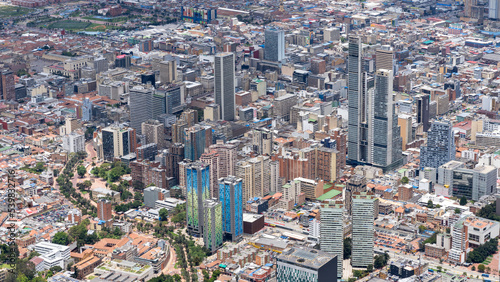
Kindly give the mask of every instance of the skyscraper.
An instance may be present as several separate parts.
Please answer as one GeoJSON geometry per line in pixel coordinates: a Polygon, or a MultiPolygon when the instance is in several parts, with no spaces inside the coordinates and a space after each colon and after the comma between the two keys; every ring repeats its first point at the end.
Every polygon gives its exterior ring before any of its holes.
{"type": "Polygon", "coordinates": [[[15,90],[15,84],[14,75],[12,71],[8,70],[3,70],[0,74],[0,99],[7,101],[14,100],[16,99],[15,90]]]}
{"type": "Polygon", "coordinates": [[[186,158],[194,161],[198,160],[201,156],[206,148],[212,144],[212,130],[210,126],[197,124],[185,129],[184,133],[185,155],[186,158]]]}
{"type": "Polygon", "coordinates": [[[435,121],[432,124],[428,132],[427,145],[421,147],[420,154],[420,168],[431,167],[436,169],[440,166],[452,160],[455,160],[455,154],[456,152],[452,124],[448,121],[441,122],[435,121]]]}
{"type": "Polygon", "coordinates": [[[489,2],[488,17],[491,19],[499,19],[500,17],[500,0],[489,0],[489,2]]]}
{"type": "Polygon", "coordinates": [[[215,56],[215,100],[216,104],[220,105],[220,115],[219,115],[222,120],[230,121],[234,120],[235,114],[235,70],[234,53],[223,53],[215,56]]]}
{"type": "Polygon", "coordinates": [[[344,206],[341,200],[336,202],[330,201],[323,204],[322,203],[320,215],[321,216],[320,243],[321,250],[334,255],[338,258],[337,263],[337,278],[342,278],[343,270],[343,260],[339,258],[343,258],[343,237],[344,233],[343,224],[343,216],[344,206]]]}
{"type": "Polygon", "coordinates": [[[101,220],[107,221],[111,219],[112,219],[112,205],[111,201],[105,199],[101,199],[97,204],[97,217],[101,220]]]}
{"type": "Polygon", "coordinates": [[[166,148],[166,144],[164,130],[164,125],[157,120],[147,120],[141,124],[142,133],[145,137],[146,141],[141,144],[148,144],[153,143],[157,144],[159,150],[166,148]]]}
{"type": "Polygon", "coordinates": [[[273,131],[270,130],[265,128],[257,128],[253,130],[252,140],[253,150],[256,154],[261,155],[271,155],[273,147],[273,131]]]}
{"type": "Polygon", "coordinates": [[[102,130],[102,147],[99,149],[103,151],[99,155],[103,156],[104,160],[108,161],[112,161],[116,158],[119,158],[135,151],[136,147],[136,134],[134,129],[126,127],[110,126],[102,130]]]}
{"type": "Polygon", "coordinates": [[[352,196],[354,193],[361,192],[366,192],[367,182],[366,178],[363,176],[358,175],[354,175],[347,181],[346,185],[345,198],[345,207],[349,215],[352,215],[352,196]]]}
{"type": "Polygon", "coordinates": [[[259,157],[252,158],[245,161],[238,162],[236,166],[236,176],[243,180],[243,199],[246,201],[254,197],[263,197],[267,195],[274,184],[277,180],[270,177],[280,177],[271,171],[272,162],[268,156],[257,156],[259,157]]]}
{"type": "Polygon", "coordinates": [[[356,193],[353,193],[352,200],[352,250],[351,265],[354,267],[366,268],[368,265],[373,264],[374,233],[374,202],[375,200],[374,195],[366,192],[360,192],[356,193]]]}
{"type": "Polygon", "coordinates": [[[375,60],[376,70],[384,69],[393,71],[393,56],[394,58],[393,52],[390,48],[390,46],[382,46],[382,48],[376,50],[376,58],[375,60]]]}
{"type": "MultiPolygon", "coordinates": [[[[400,133],[400,129],[398,125],[398,117],[395,112],[395,107],[392,94],[393,88],[393,74],[392,70],[382,69],[376,70],[375,81],[375,89],[373,103],[373,123],[372,134],[373,145],[372,154],[373,158],[371,162],[374,165],[380,167],[385,171],[392,169],[402,164],[402,139],[400,133]]],[[[384,61],[384,64],[388,63],[384,61]]]]}
{"type": "Polygon", "coordinates": [[[285,249],[277,258],[276,261],[277,266],[276,271],[276,282],[290,282],[294,281],[307,282],[336,282],[338,274],[336,272],[337,261],[342,259],[326,252],[325,252],[303,247],[301,248],[294,247],[285,249]]]}
{"type": "Polygon", "coordinates": [[[210,186],[211,188],[210,193],[210,197],[213,198],[219,198],[219,182],[218,182],[220,177],[219,174],[219,156],[217,152],[208,148],[205,148],[205,152],[201,155],[200,160],[200,161],[204,163],[210,167],[210,179],[211,183],[210,186]]]}
{"type": "Polygon", "coordinates": [[[213,253],[222,246],[223,240],[222,215],[222,204],[214,199],[208,199],[203,202],[203,207],[204,213],[201,215],[204,217],[203,222],[204,226],[203,231],[203,239],[205,247],[213,253]]]}
{"type": "Polygon", "coordinates": [[[264,54],[265,60],[277,62],[281,62],[285,57],[285,34],[283,30],[273,28],[269,28],[265,30],[265,47],[264,54]]]}
{"type": "Polygon", "coordinates": [[[136,130],[138,134],[142,134],[141,124],[147,120],[152,118],[152,96],[154,93],[154,88],[147,88],[140,86],[138,86],[131,89],[130,90],[129,106],[130,108],[130,126],[136,130]]]}
{"type": "Polygon", "coordinates": [[[370,114],[368,105],[368,78],[366,73],[362,71],[362,47],[361,38],[353,36],[349,38],[348,75],[348,162],[355,165],[368,162],[371,155],[369,141],[371,138],[369,130],[370,125],[368,118],[370,114]]]}
{"type": "Polygon", "coordinates": [[[185,172],[187,195],[186,213],[187,219],[187,233],[198,237],[203,235],[203,228],[205,215],[203,202],[210,198],[210,190],[209,167],[201,162],[194,162],[186,165],[185,172]]]}
{"type": "Polygon", "coordinates": [[[417,97],[416,95],[417,103],[417,123],[421,123],[423,126],[423,132],[427,132],[430,126],[429,119],[430,114],[429,113],[430,96],[428,95],[418,95],[417,97]]]}
{"type": "Polygon", "coordinates": [[[241,238],[243,231],[243,215],[242,180],[233,176],[224,177],[219,179],[219,200],[222,205],[222,222],[223,230],[230,239],[232,241],[237,241],[241,238]]]}

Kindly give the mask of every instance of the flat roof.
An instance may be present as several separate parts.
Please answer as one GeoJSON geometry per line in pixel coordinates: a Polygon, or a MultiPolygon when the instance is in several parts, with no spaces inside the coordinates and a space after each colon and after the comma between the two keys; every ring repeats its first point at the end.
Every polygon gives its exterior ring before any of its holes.
{"type": "Polygon", "coordinates": [[[317,198],[317,200],[321,201],[329,199],[331,199],[342,193],[343,192],[333,189],[328,192],[324,194],[317,198]]]}

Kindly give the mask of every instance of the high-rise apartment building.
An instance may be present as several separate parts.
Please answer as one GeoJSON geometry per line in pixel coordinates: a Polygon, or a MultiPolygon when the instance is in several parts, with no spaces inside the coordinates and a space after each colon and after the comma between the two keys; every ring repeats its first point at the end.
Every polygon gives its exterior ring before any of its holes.
{"type": "Polygon", "coordinates": [[[243,203],[242,180],[233,176],[229,176],[219,179],[219,200],[222,205],[222,222],[223,230],[228,238],[232,241],[238,241],[242,237],[243,231],[243,203]]]}
{"type": "Polygon", "coordinates": [[[323,42],[326,43],[332,41],[339,41],[340,39],[340,29],[338,28],[327,28],[323,30],[323,42]]]}
{"type": "Polygon", "coordinates": [[[402,151],[406,150],[406,145],[412,141],[412,135],[413,129],[412,122],[413,118],[409,115],[403,114],[399,114],[398,117],[398,125],[400,129],[400,133],[402,140],[402,151]]]}
{"type": "Polygon", "coordinates": [[[230,121],[234,120],[235,114],[235,61],[233,53],[223,53],[215,56],[215,103],[220,106],[220,113],[219,117],[223,120],[230,121]]]}
{"type": "Polygon", "coordinates": [[[264,56],[265,60],[277,62],[282,62],[285,57],[285,34],[283,30],[273,28],[269,28],[265,30],[265,39],[264,56]]]}
{"type": "Polygon", "coordinates": [[[320,246],[322,251],[329,253],[337,257],[337,278],[341,279],[343,272],[343,249],[344,249],[343,242],[344,238],[343,237],[344,233],[343,216],[344,206],[342,201],[330,201],[322,204],[320,211],[321,222],[320,235],[320,246]]]}
{"type": "Polygon", "coordinates": [[[139,161],[145,160],[154,161],[156,156],[158,152],[158,148],[156,143],[151,143],[137,147],[136,152],[136,156],[139,161]]]}
{"type": "Polygon", "coordinates": [[[203,209],[204,213],[201,215],[204,217],[203,222],[203,239],[205,247],[212,253],[214,253],[222,246],[223,242],[223,235],[224,235],[222,223],[222,204],[214,199],[203,200],[203,209]]]}
{"type": "Polygon", "coordinates": [[[358,192],[352,194],[352,247],[351,266],[365,268],[369,265],[373,264],[374,236],[374,207],[375,199],[374,195],[367,192],[358,192]]]}
{"type": "Polygon", "coordinates": [[[112,161],[116,158],[120,158],[131,153],[135,152],[136,146],[136,134],[133,128],[114,126],[110,126],[102,130],[102,147],[99,147],[103,150],[101,154],[106,161],[112,161]]]}
{"type": "Polygon", "coordinates": [[[434,121],[432,124],[428,133],[426,145],[421,147],[420,154],[420,168],[422,169],[426,167],[438,168],[440,166],[450,161],[455,159],[455,154],[456,152],[454,136],[452,125],[449,121],[442,122],[440,121],[434,121]]]}
{"type": "Polygon", "coordinates": [[[97,216],[100,220],[107,221],[111,219],[112,219],[112,202],[108,200],[104,199],[101,199],[101,200],[97,202],[97,216]]]}
{"type": "MultiPolygon", "coordinates": [[[[398,118],[395,112],[395,107],[392,94],[393,74],[392,70],[382,69],[377,70],[375,76],[375,88],[373,104],[373,128],[369,130],[372,131],[373,141],[372,156],[371,164],[375,166],[383,168],[384,171],[390,170],[398,166],[402,165],[403,160],[402,155],[402,139],[400,135],[400,129],[398,125],[398,118]]],[[[389,64],[389,59],[383,56],[389,57],[387,53],[383,53],[380,64],[385,65],[389,64]]],[[[381,56],[377,50],[379,56],[381,56]]],[[[392,64],[392,59],[390,62],[392,64]]]]}
{"type": "Polygon", "coordinates": [[[271,176],[277,176],[271,173],[271,164],[273,161],[267,156],[260,156],[246,160],[238,162],[236,166],[236,176],[242,179],[243,183],[243,196],[244,202],[254,197],[263,197],[270,193],[269,192],[271,188],[272,183],[276,183],[277,179],[272,179],[271,176]]]}
{"type": "Polygon", "coordinates": [[[145,142],[142,143],[144,144],[148,144],[152,143],[157,144],[158,149],[160,150],[165,148],[166,147],[166,143],[164,129],[164,125],[157,120],[147,120],[141,124],[141,129],[142,133],[145,137],[145,142]]]}
{"type": "Polygon", "coordinates": [[[417,97],[416,95],[417,103],[417,123],[419,123],[423,125],[423,132],[427,132],[430,127],[430,121],[429,123],[430,115],[430,111],[429,107],[430,101],[430,95],[418,95],[417,97]]]}
{"type": "MultiPolygon", "coordinates": [[[[394,54],[390,46],[382,46],[382,48],[376,50],[376,56],[375,60],[376,70],[383,70],[381,69],[393,71],[393,62],[394,54]]],[[[392,90],[392,82],[391,84],[391,92],[392,90]]]]}
{"type": "Polygon", "coordinates": [[[209,167],[201,162],[194,162],[186,165],[185,170],[185,178],[187,194],[186,212],[187,220],[187,232],[192,235],[201,236],[203,235],[203,230],[205,214],[203,202],[210,198],[210,186],[209,167]]]}
{"type": "Polygon", "coordinates": [[[199,159],[207,147],[208,148],[212,143],[212,130],[210,126],[197,124],[193,126],[185,129],[184,134],[185,158],[195,161],[199,159]]]}
{"type": "Polygon", "coordinates": [[[210,188],[211,186],[210,193],[210,197],[213,198],[219,198],[219,185],[218,181],[220,177],[219,174],[219,166],[221,161],[220,161],[218,153],[214,150],[208,149],[210,148],[205,148],[205,152],[201,155],[200,160],[200,161],[204,163],[210,167],[210,188]]]}
{"type": "Polygon", "coordinates": [[[169,84],[176,80],[177,78],[177,65],[176,60],[167,60],[169,61],[164,61],[160,62],[159,66],[160,70],[160,82],[163,84],[169,84]]]}
{"type": "Polygon", "coordinates": [[[303,282],[337,282],[337,260],[342,260],[340,258],[328,253],[321,251],[303,247],[304,248],[293,247],[284,250],[281,254],[277,256],[276,262],[277,266],[276,271],[276,282],[283,282],[299,281],[303,282]]]}

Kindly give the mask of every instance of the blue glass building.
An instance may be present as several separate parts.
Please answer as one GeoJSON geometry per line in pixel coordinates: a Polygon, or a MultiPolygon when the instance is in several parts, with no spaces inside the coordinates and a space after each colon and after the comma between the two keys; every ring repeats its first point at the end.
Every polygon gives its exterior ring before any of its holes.
{"type": "Polygon", "coordinates": [[[199,237],[203,235],[204,217],[204,210],[203,201],[210,199],[210,177],[209,166],[201,162],[193,162],[186,167],[186,178],[187,200],[186,209],[187,225],[187,230],[188,234],[199,237]]]}
{"type": "Polygon", "coordinates": [[[222,205],[222,228],[227,238],[233,241],[237,241],[242,238],[243,228],[243,207],[242,184],[242,179],[231,176],[219,179],[219,200],[222,205]]]}

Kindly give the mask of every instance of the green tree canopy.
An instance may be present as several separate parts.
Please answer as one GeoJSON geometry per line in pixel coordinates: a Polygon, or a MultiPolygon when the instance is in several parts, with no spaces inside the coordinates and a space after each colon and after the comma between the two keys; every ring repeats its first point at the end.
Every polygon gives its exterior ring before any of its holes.
{"type": "Polygon", "coordinates": [[[65,232],[60,231],[55,234],[52,240],[52,243],[56,244],[65,245],[65,246],[69,244],[70,242],[70,240],[68,234],[65,232]]]}

